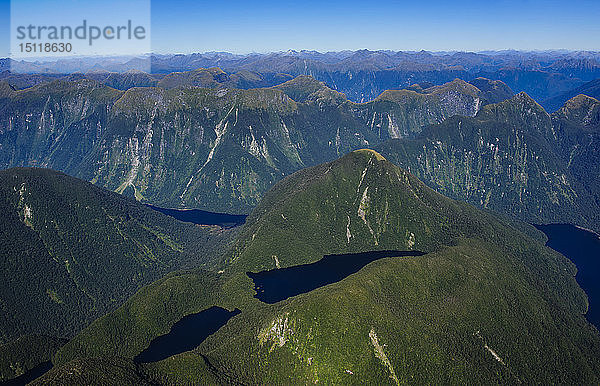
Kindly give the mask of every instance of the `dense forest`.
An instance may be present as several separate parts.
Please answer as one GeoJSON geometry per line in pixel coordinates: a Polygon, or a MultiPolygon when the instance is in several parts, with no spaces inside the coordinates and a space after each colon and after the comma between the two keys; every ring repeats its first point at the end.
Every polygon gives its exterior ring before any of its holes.
{"type": "MultiPolygon", "coordinates": [[[[33,334],[61,338],[70,338],[94,320],[121,305],[140,288],[158,279],[171,271],[187,267],[213,267],[218,261],[218,256],[236,230],[217,227],[203,227],[179,222],[121,195],[101,189],[89,183],[50,170],[22,168],[0,171],[0,247],[1,265],[0,304],[3,311],[0,315],[1,342],[6,343],[33,334]]],[[[40,338],[33,337],[19,341],[19,349],[29,348],[33,352],[23,357],[26,362],[14,361],[15,374],[31,367],[29,363],[36,350],[47,351],[46,346],[56,347],[52,340],[39,345],[40,338]]],[[[14,344],[0,346],[4,359],[13,358],[14,344]]],[[[7,366],[3,363],[3,378],[7,366]]]]}

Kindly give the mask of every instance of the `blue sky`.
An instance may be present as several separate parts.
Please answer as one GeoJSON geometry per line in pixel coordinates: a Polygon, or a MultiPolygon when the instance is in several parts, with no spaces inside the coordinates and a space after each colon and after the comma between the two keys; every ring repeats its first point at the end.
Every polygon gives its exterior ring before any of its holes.
{"type": "MultiPolygon", "coordinates": [[[[177,0],[165,1],[153,0],[152,5],[152,51],[159,53],[182,53],[216,51],[226,51],[239,53],[310,49],[321,51],[352,49],[431,50],[460,50],[471,51],[508,49],[537,50],[553,49],[600,50],[600,0],[573,0],[568,2],[551,0],[447,1],[322,1],[206,1],[177,0]]],[[[6,0],[0,0],[0,57],[8,56],[10,29],[10,3],[6,0]]],[[[60,11],[69,12],[67,6],[60,11]]]]}

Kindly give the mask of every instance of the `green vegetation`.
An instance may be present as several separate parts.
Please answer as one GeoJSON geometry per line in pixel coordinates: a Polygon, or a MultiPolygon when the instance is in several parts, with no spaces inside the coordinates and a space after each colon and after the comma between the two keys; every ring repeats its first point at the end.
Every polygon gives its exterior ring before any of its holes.
{"type": "Polygon", "coordinates": [[[479,77],[469,82],[483,92],[483,97],[486,103],[486,104],[495,103],[499,103],[511,98],[514,94],[510,87],[501,81],[497,80],[492,80],[480,77],[479,77]]]}
{"type": "Polygon", "coordinates": [[[523,93],[507,101],[486,106],[474,117],[453,117],[440,124],[425,127],[417,140],[390,140],[376,148],[391,161],[413,173],[435,190],[451,197],[535,223],[568,222],[600,230],[599,183],[600,171],[595,150],[599,148],[598,126],[584,122],[584,117],[594,117],[600,106],[598,102],[590,98],[584,103],[573,100],[558,112],[550,116],[533,100],[523,93]]]}
{"type": "Polygon", "coordinates": [[[221,275],[200,270],[171,273],[154,283],[141,289],[117,310],[95,321],[81,333],[68,343],[66,347],[57,354],[55,358],[56,363],[62,364],[71,359],[75,352],[78,357],[97,357],[110,352],[113,356],[128,357],[133,358],[147,347],[154,337],[168,333],[172,325],[186,315],[199,312],[218,301],[218,295],[221,284],[221,275]],[[119,342],[118,346],[113,344],[119,342]]]}
{"type": "Polygon", "coordinates": [[[281,90],[293,100],[300,103],[311,102],[317,102],[334,104],[338,105],[342,103],[346,102],[346,98],[343,94],[329,88],[322,82],[320,82],[310,76],[302,75],[272,88],[281,90]]]}
{"type": "Polygon", "coordinates": [[[55,352],[63,345],[67,342],[67,340],[48,336],[38,335],[27,335],[11,342],[0,345],[0,382],[8,380],[19,376],[32,369],[41,363],[50,361],[55,352]]]}
{"type": "Polygon", "coordinates": [[[212,68],[201,68],[190,71],[170,73],[159,81],[156,86],[167,89],[171,88],[186,87],[219,88],[229,88],[246,89],[262,87],[268,87],[273,84],[277,84],[282,83],[292,78],[289,74],[262,74],[245,70],[240,71],[232,74],[228,74],[219,68],[214,67],[212,68]]]}
{"type": "MultiPolygon", "coordinates": [[[[213,267],[220,262],[219,255],[237,230],[222,230],[217,227],[201,227],[176,221],[130,199],[80,180],[46,169],[15,168],[0,172],[0,253],[2,257],[0,271],[0,343],[6,343],[30,334],[70,338],[94,320],[121,305],[140,288],[158,279],[171,271],[185,267],[213,267]]],[[[12,364],[18,368],[30,368],[40,363],[37,358],[48,360],[51,348],[57,349],[54,338],[35,338],[34,343],[28,338],[22,343],[22,351],[14,350],[15,354],[31,349],[25,357],[6,357],[10,364],[2,366],[0,376],[4,378],[18,375],[18,371],[7,370],[12,364]]]]}
{"type": "MultiPolygon", "coordinates": [[[[22,91],[0,81],[0,168],[34,165],[56,168],[116,192],[120,195],[50,170],[17,168],[0,172],[0,344],[0,381],[11,379],[52,358],[56,366],[36,384],[180,384],[223,383],[278,384],[337,383],[599,384],[600,335],[584,318],[588,301],[574,280],[575,266],[562,256],[543,246],[544,236],[529,225],[493,212],[497,211],[530,222],[569,222],[600,230],[600,101],[578,94],[551,116],[524,92],[514,97],[506,83],[478,78],[469,83],[456,79],[438,87],[421,82],[403,90],[387,90],[369,103],[355,103],[311,77],[258,73],[245,69],[234,74],[213,68],[157,76],[142,73],[74,75],[60,80],[31,76],[20,81],[41,84],[22,91]],[[427,253],[421,257],[379,259],[342,281],[269,305],[256,300],[248,272],[313,263],[327,254],[413,248],[427,253]],[[213,306],[243,311],[195,349],[152,364],[135,364],[132,359],[183,317],[213,306]],[[126,197],[171,207],[198,207],[215,211],[252,212],[243,229],[229,230],[179,223],[126,197]],[[479,206],[482,211],[438,193],[479,206]]],[[[373,58],[365,51],[365,61],[357,71],[315,73],[341,87],[371,76],[366,88],[381,80],[402,84],[393,78],[419,68],[435,78],[436,68],[407,63],[392,71],[363,71],[373,58]]],[[[546,95],[549,87],[574,82],[542,72],[505,69],[497,72],[516,86],[544,83],[533,95],[546,95]]],[[[353,100],[372,99],[352,88],[353,100]]]]}
{"type": "Polygon", "coordinates": [[[568,167],[569,171],[592,195],[596,203],[600,203],[600,161],[598,155],[600,151],[600,102],[596,99],[582,95],[578,95],[570,100],[553,115],[555,123],[551,139],[557,143],[558,153],[562,160],[568,167]]]}
{"type": "Polygon", "coordinates": [[[31,385],[119,385],[128,386],[149,385],[154,384],[147,381],[142,373],[140,373],[132,360],[123,358],[88,358],[84,359],[79,359],[61,367],[52,369],[42,377],[35,380],[31,385]]]}
{"type": "MultiPolygon", "coordinates": [[[[302,168],[333,160],[355,149],[376,145],[387,139],[412,135],[419,132],[423,125],[439,122],[452,115],[474,115],[483,103],[484,94],[473,86],[459,80],[418,93],[401,91],[402,97],[382,98],[363,104],[356,104],[310,77],[300,77],[275,87],[244,90],[217,88],[180,87],[170,88],[153,87],[135,88],[122,92],[87,79],[75,81],[60,80],[16,92],[6,84],[0,94],[3,106],[0,110],[0,167],[45,165],[117,192],[130,194],[140,200],[168,207],[193,207],[216,211],[248,213],[278,180],[302,168]]],[[[216,69],[167,76],[163,81],[182,76],[218,77],[224,74],[216,69]]]]}
{"type": "MultiPolygon", "coordinates": [[[[139,366],[148,379],[165,383],[239,382],[252,384],[343,383],[462,383],[479,384],[550,383],[597,384],[600,371],[600,334],[582,317],[587,307],[586,296],[574,281],[575,267],[566,258],[543,246],[538,233],[530,228],[444,197],[370,150],[360,150],[332,162],[305,169],[286,178],[269,191],[248,220],[230,251],[222,275],[198,271],[173,274],[141,290],[122,307],[92,324],[59,351],[54,361],[67,367],[88,356],[111,358],[134,358],[152,338],[166,332],[178,317],[215,305],[243,311],[191,352],[180,354],[157,363],[139,366]],[[274,254],[283,267],[312,262],[326,254],[382,249],[412,249],[427,251],[422,257],[380,259],[338,282],[269,306],[255,299],[252,283],[244,272],[274,268],[274,254]],[[513,223],[536,237],[532,238],[513,227],[513,223]]],[[[89,377],[97,370],[89,368],[89,377]]]]}
{"type": "Polygon", "coordinates": [[[215,368],[200,354],[190,351],[162,361],[154,363],[142,364],[140,367],[147,379],[158,384],[227,384],[236,383],[233,379],[217,372],[215,368]]]}
{"type": "MultiPolygon", "coordinates": [[[[0,156],[0,167],[43,164],[145,202],[168,207],[193,207],[233,213],[248,213],[258,204],[263,195],[283,177],[303,168],[333,160],[355,149],[376,148],[391,161],[415,174],[431,187],[443,194],[531,222],[570,222],[598,230],[599,225],[600,175],[595,156],[599,149],[596,100],[575,98],[551,116],[524,93],[505,101],[513,92],[502,82],[478,78],[469,83],[457,79],[440,86],[416,85],[409,90],[388,90],[369,103],[356,104],[309,76],[300,76],[274,87],[248,90],[173,86],[134,88],[121,92],[89,80],[67,81],[61,80],[17,92],[5,83],[0,94],[5,106],[0,110],[0,144],[4,150],[0,156]]],[[[224,79],[224,72],[216,68],[175,74],[170,77],[224,79]]]]}

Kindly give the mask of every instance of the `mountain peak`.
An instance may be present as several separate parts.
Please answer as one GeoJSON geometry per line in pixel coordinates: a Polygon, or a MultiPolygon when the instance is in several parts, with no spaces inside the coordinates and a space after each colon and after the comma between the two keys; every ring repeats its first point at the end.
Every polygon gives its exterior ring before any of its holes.
{"type": "Polygon", "coordinates": [[[217,75],[226,74],[225,70],[224,72],[220,67],[211,67],[207,69],[199,69],[200,71],[204,70],[207,71],[213,75],[217,75]]]}
{"type": "Polygon", "coordinates": [[[503,82],[499,80],[492,80],[487,78],[479,77],[468,83],[473,85],[479,89],[483,94],[484,98],[487,103],[497,103],[511,98],[515,94],[512,90],[508,85],[503,82]]]}
{"type": "Polygon", "coordinates": [[[483,107],[475,117],[480,120],[500,122],[504,124],[529,130],[542,130],[543,127],[548,128],[551,124],[551,117],[541,105],[540,105],[525,92],[521,92],[511,98],[499,103],[490,104],[483,107]]]}
{"type": "Polygon", "coordinates": [[[268,256],[277,256],[280,267],[287,267],[315,262],[326,254],[376,250],[407,250],[416,249],[424,251],[433,249],[439,242],[430,231],[439,229],[454,202],[428,188],[413,175],[388,161],[376,151],[369,149],[360,149],[347,154],[336,160],[299,171],[281,180],[265,195],[260,203],[248,218],[242,234],[231,255],[235,271],[261,270],[271,268],[274,260],[268,256]],[[289,245],[302,245],[300,253],[289,255],[289,245]],[[313,237],[313,235],[330,235],[327,237],[313,237]]]}
{"type": "Polygon", "coordinates": [[[582,125],[585,127],[598,127],[600,124],[600,102],[596,99],[583,94],[579,94],[566,102],[563,107],[554,113],[553,117],[570,121],[578,125],[582,125]]]}
{"type": "Polygon", "coordinates": [[[586,107],[591,105],[600,103],[597,99],[584,94],[578,94],[572,98],[567,101],[563,107],[568,108],[577,108],[586,107]]]}
{"type": "Polygon", "coordinates": [[[396,90],[386,90],[377,97],[373,102],[392,102],[400,105],[409,106],[412,110],[415,104],[428,104],[430,111],[437,108],[442,111],[440,119],[444,119],[452,115],[475,116],[482,106],[482,101],[486,100],[485,95],[476,87],[460,79],[456,79],[442,85],[432,86],[424,89],[420,86],[408,89],[396,90]]]}
{"type": "Polygon", "coordinates": [[[342,103],[347,100],[345,95],[329,88],[324,83],[317,80],[313,77],[309,75],[300,75],[295,78],[281,84],[273,87],[274,88],[282,91],[296,102],[301,103],[312,101],[332,101],[336,103],[342,103]]]}
{"type": "Polygon", "coordinates": [[[521,101],[525,103],[533,103],[537,104],[537,102],[524,91],[521,91],[512,98],[513,100],[517,101],[521,101]]]}
{"type": "Polygon", "coordinates": [[[324,83],[319,81],[313,77],[309,75],[300,75],[280,85],[274,87],[278,87],[284,85],[296,85],[309,86],[319,88],[325,87],[324,83]]]}
{"type": "Polygon", "coordinates": [[[499,103],[491,104],[484,107],[481,111],[481,115],[486,115],[493,111],[496,116],[502,111],[505,113],[511,112],[511,114],[541,115],[549,117],[547,111],[525,92],[520,92],[511,98],[499,103]]]}
{"type": "Polygon", "coordinates": [[[544,114],[549,116],[545,109],[533,98],[523,90],[516,95],[512,98],[506,101],[512,101],[515,103],[519,103],[523,106],[526,106],[536,111],[544,114]]]}
{"type": "Polygon", "coordinates": [[[442,85],[437,86],[433,86],[422,91],[428,94],[440,94],[454,91],[474,96],[478,96],[480,93],[479,89],[473,85],[459,78],[455,78],[455,79],[442,85]]]}
{"type": "Polygon", "coordinates": [[[388,161],[381,154],[374,150],[365,148],[364,149],[360,149],[356,150],[349,154],[352,154],[359,155],[365,154],[369,156],[373,156],[379,161],[388,161]]]}

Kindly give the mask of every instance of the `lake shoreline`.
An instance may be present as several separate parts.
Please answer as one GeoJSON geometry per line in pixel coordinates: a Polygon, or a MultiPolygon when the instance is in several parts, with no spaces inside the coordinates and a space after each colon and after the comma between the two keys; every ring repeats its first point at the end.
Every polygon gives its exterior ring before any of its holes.
{"type": "Polygon", "coordinates": [[[600,271],[600,235],[593,231],[580,226],[569,224],[532,224],[539,230],[545,234],[547,238],[546,246],[563,255],[576,266],[577,271],[574,277],[577,283],[583,290],[587,298],[587,310],[584,314],[586,320],[600,331],[600,283],[596,279],[600,271]]]}

